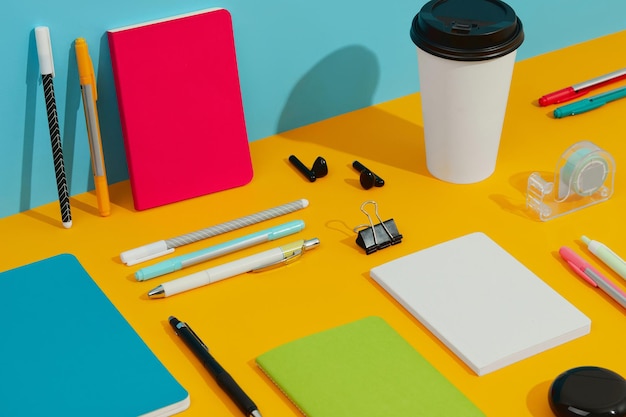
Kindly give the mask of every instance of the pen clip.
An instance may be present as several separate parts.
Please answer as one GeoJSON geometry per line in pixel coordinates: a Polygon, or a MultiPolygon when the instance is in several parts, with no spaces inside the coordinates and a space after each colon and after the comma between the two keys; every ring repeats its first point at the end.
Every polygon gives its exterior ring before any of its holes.
{"type": "Polygon", "coordinates": [[[129,266],[144,262],[156,258],[173,252],[175,248],[168,248],[166,241],[160,241],[123,252],[120,255],[122,262],[129,266]]]}
{"type": "Polygon", "coordinates": [[[598,285],[595,281],[584,272],[579,266],[572,262],[568,260],[566,261],[569,265],[576,273],[578,275],[594,287],[597,287],[598,285]]]}
{"type": "Polygon", "coordinates": [[[145,262],[174,252],[174,248],[171,248],[157,253],[153,253],[133,260],[126,263],[127,266],[131,266],[136,264],[145,262]]]}
{"type": "Polygon", "coordinates": [[[301,247],[299,250],[295,251],[287,257],[284,258],[278,261],[261,266],[249,272],[255,272],[253,273],[262,272],[277,268],[277,267],[291,263],[295,261],[301,257],[303,253],[303,249],[301,247]]]}
{"type": "Polygon", "coordinates": [[[294,262],[301,257],[303,253],[318,246],[320,242],[318,238],[313,238],[306,240],[300,240],[287,245],[281,246],[280,248],[283,254],[283,259],[264,265],[257,267],[249,272],[259,272],[263,271],[294,262]]]}
{"type": "Polygon", "coordinates": [[[179,329],[183,327],[186,327],[191,334],[202,347],[208,352],[209,350],[208,346],[206,346],[192,328],[186,323],[181,321],[176,325],[177,329],[179,329]]]}
{"type": "Polygon", "coordinates": [[[620,256],[611,249],[605,245],[604,250],[612,256],[618,261],[621,263],[626,263],[620,256]]]}

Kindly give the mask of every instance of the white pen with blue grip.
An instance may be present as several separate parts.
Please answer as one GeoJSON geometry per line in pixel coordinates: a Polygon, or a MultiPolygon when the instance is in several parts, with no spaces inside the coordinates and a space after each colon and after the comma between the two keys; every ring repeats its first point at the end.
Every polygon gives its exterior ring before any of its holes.
{"type": "Polygon", "coordinates": [[[240,250],[269,241],[272,241],[298,232],[304,229],[305,223],[301,220],[296,220],[274,227],[267,229],[245,236],[217,245],[168,260],[160,262],[154,265],[140,269],[135,274],[135,278],[139,281],[143,281],[177,271],[184,268],[240,250]]]}

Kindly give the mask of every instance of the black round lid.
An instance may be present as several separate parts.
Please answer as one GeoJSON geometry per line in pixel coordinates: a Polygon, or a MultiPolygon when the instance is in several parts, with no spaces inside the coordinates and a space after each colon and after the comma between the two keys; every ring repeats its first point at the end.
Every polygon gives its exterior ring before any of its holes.
{"type": "Polygon", "coordinates": [[[515,50],[522,44],[524,37],[522,23],[510,6],[499,0],[432,0],[425,4],[417,15],[413,19],[410,32],[411,38],[417,47],[433,55],[448,59],[463,61],[477,61],[491,59],[503,56],[515,50]]]}
{"type": "Polygon", "coordinates": [[[584,366],[567,370],[557,377],[550,387],[549,400],[551,408],[558,417],[622,417],[626,416],[626,380],[618,374],[608,369],[591,366],[584,366]]]}

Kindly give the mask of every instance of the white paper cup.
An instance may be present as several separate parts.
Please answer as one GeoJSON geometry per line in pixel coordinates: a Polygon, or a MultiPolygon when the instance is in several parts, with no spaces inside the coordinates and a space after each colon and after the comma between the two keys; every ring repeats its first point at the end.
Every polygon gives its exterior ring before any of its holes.
{"type": "Polygon", "coordinates": [[[411,36],[417,47],[418,66],[423,118],[427,169],[434,177],[448,182],[462,184],[479,182],[489,177],[495,169],[511,80],[517,49],[524,39],[521,22],[509,6],[498,0],[433,0],[426,4],[414,19],[411,30],[411,36]]]}

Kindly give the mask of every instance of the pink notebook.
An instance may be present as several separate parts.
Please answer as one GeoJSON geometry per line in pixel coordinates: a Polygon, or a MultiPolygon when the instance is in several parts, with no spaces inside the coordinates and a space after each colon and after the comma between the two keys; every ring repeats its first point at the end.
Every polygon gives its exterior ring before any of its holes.
{"type": "Polygon", "coordinates": [[[253,173],[244,116],[238,73],[231,17],[227,9],[215,8],[111,30],[107,32],[122,129],[135,208],[142,210],[244,185],[251,181],[253,173]]]}

